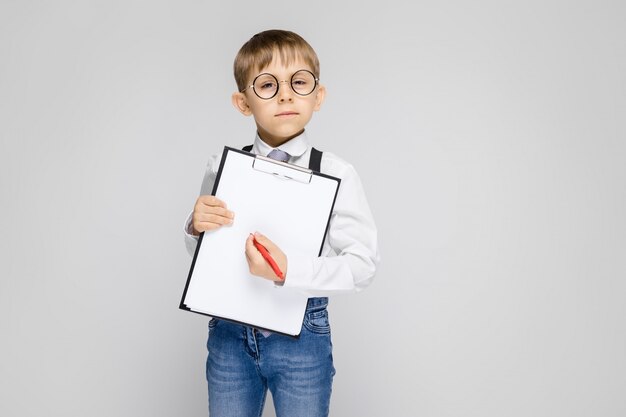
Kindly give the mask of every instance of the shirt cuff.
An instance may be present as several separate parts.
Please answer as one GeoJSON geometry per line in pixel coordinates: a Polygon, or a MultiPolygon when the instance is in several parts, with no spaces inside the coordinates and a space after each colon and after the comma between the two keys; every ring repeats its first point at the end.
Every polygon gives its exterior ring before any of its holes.
{"type": "Polygon", "coordinates": [[[192,235],[192,227],[191,223],[192,219],[192,212],[190,214],[185,222],[183,229],[185,238],[185,242],[188,253],[193,256],[195,252],[198,240],[198,236],[192,235]]]}
{"type": "Polygon", "coordinates": [[[286,275],[282,286],[286,288],[297,288],[301,289],[310,287],[310,281],[313,274],[313,258],[308,256],[304,256],[297,254],[291,254],[287,256],[288,262],[287,274],[286,275]]]}
{"type": "Polygon", "coordinates": [[[198,238],[199,237],[193,234],[193,229],[192,220],[193,212],[191,212],[187,218],[184,224],[184,233],[189,237],[193,238],[197,240],[198,238]]]}

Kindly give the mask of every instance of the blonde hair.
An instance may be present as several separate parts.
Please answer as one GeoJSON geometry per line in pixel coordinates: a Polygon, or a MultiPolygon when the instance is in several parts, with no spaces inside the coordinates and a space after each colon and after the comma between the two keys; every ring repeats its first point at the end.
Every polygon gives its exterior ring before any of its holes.
{"type": "Polygon", "coordinates": [[[316,78],[319,78],[320,72],[320,67],[317,55],[311,46],[300,36],[296,33],[284,30],[268,30],[256,34],[242,46],[236,56],[234,63],[234,75],[238,89],[240,92],[247,87],[247,84],[252,73],[257,72],[269,65],[274,58],[274,54],[279,54],[281,60],[283,64],[288,65],[299,58],[311,67],[310,68],[316,78]]]}

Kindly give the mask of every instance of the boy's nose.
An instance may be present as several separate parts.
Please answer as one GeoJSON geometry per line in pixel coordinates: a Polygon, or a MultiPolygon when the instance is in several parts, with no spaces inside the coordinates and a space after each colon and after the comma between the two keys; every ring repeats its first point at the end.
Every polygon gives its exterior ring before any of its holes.
{"type": "Polygon", "coordinates": [[[291,90],[291,86],[289,81],[283,80],[285,81],[279,81],[278,84],[278,98],[279,102],[283,102],[288,101],[290,102],[293,101],[293,91],[291,90]],[[285,83],[285,86],[280,84],[285,83]]]}

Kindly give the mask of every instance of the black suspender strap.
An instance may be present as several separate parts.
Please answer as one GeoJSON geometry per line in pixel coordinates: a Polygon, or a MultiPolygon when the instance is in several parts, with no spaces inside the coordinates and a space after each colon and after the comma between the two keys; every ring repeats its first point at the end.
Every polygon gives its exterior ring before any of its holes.
{"type": "Polygon", "coordinates": [[[310,169],[317,172],[321,172],[321,164],[322,152],[316,149],[317,148],[312,148],[309,163],[309,169],[310,169]]]}
{"type": "MultiPolygon", "coordinates": [[[[317,148],[312,148],[311,151],[309,163],[309,169],[317,172],[321,172],[321,161],[323,152],[316,149],[317,148]]],[[[251,152],[253,145],[247,145],[241,149],[246,152],[251,152]]]]}

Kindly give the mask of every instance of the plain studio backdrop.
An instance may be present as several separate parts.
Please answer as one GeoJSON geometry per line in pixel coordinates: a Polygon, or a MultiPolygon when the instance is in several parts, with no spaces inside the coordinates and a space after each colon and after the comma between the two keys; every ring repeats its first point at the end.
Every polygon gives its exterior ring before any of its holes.
{"type": "MultiPolygon", "coordinates": [[[[203,416],[207,408],[205,376],[207,318],[177,309],[191,261],[184,247],[182,225],[198,194],[206,161],[226,145],[240,147],[254,140],[254,120],[239,115],[229,103],[235,85],[230,68],[238,48],[255,33],[272,27],[299,32],[318,52],[328,99],[307,130],[315,146],[347,158],[361,175],[378,226],[382,261],[374,284],[361,294],[332,297],[330,307],[336,369],[331,411],[332,416],[564,416],[624,416],[626,383],[626,220],[626,8],[621,1],[240,2],[178,1],[1,1],[0,6],[0,338],[0,416],[203,416]]],[[[264,416],[275,415],[269,405],[264,416]]]]}

